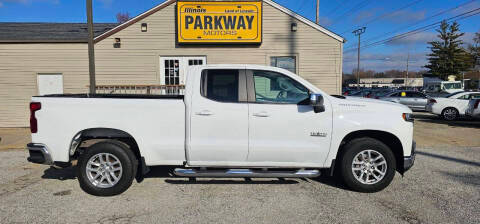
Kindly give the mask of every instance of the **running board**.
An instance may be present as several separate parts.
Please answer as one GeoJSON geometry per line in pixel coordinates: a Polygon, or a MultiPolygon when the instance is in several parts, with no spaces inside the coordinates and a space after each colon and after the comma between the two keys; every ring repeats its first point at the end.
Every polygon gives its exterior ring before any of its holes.
{"type": "Polygon", "coordinates": [[[285,171],[274,171],[262,170],[240,169],[212,170],[196,169],[188,169],[178,168],[173,171],[176,176],[187,177],[205,177],[214,178],[225,177],[242,178],[246,177],[255,178],[313,178],[317,177],[321,174],[319,170],[307,170],[285,171]]]}

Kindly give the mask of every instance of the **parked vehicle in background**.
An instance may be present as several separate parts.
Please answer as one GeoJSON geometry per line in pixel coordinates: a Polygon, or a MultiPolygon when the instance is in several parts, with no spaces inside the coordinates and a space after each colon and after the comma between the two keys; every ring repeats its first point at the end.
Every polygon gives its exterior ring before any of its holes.
{"type": "Polygon", "coordinates": [[[210,65],[189,67],[184,96],[121,95],[89,94],[41,96],[32,98],[30,120],[33,143],[28,144],[30,162],[52,165],[68,165],[77,158],[78,180],[83,190],[94,195],[108,196],[120,194],[129,188],[138,171],[139,176],[147,173],[150,166],[168,166],[174,169],[173,174],[184,177],[286,177],[309,178],[319,176],[321,171],[330,176],[335,172],[351,189],[363,192],[375,192],[386,188],[392,181],[397,171],[403,174],[413,165],[415,158],[415,143],[413,139],[413,122],[412,111],[405,106],[388,102],[330,96],[302,78],[284,69],[254,65],[210,65]],[[83,143],[90,140],[98,142],[86,148],[82,147],[83,143]]]}
{"type": "Polygon", "coordinates": [[[480,118],[480,99],[471,99],[469,102],[466,112],[466,116],[474,118],[480,118]]]}
{"type": "Polygon", "coordinates": [[[430,98],[429,96],[423,93],[416,91],[396,91],[391,93],[390,93],[383,96],[384,97],[379,97],[380,100],[388,101],[402,104],[407,106],[414,111],[424,111],[426,110],[426,106],[430,98]]]}
{"type": "Polygon", "coordinates": [[[434,98],[429,101],[426,107],[427,111],[434,114],[439,115],[446,120],[451,120],[449,121],[455,120],[462,116],[464,116],[468,106],[471,99],[480,99],[480,92],[459,92],[448,95],[444,98],[434,98]]]}
{"type": "Polygon", "coordinates": [[[434,82],[425,83],[424,88],[423,88],[425,93],[431,96],[439,97],[443,95],[446,95],[464,91],[464,89],[461,81],[432,81],[434,82]]]}
{"type": "Polygon", "coordinates": [[[351,93],[351,94],[347,95],[350,97],[363,98],[370,98],[370,93],[371,95],[372,91],[371,89],[363,89],[356,91],[351,93]]]}
{"type": "Polygon", "coordinates": [[[377,90],[373,91],[371,99],[372,98],[379,99],[395,91],[389,88],[382,88],[380,89],[375,89],[377,90]]]}

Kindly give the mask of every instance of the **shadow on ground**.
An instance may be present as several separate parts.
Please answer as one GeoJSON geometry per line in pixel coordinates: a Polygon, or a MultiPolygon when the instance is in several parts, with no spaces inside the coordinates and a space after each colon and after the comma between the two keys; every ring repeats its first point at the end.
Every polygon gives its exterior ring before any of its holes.
{"type": "MultiPolygon", "coordinates": [[[[219,178],[215,179],[211,178],[190,178],[173,176],[171,167],[151,167],[151,171],[142,178],[137,178],[137,182],[141,182],[145,179],[156,178],[165,178],[165,182],[171,184],[219,184],[242,185],[249,184],[253,185],[294,184],[298,184],[302,181],[313,181],[337,188],[347,190],[347,188],[339,181],[336,178],[327,176],[322,176],[315,178],[308,179],[304,178],[300,178],[296,179],[292,178],[284,179],[286,178],[267,178],[263,179],[255,177],[253,181],[251,178],[219,178]]],[[[77,179],[76,170],[76,166],[66,168],[59,168],[51,167],[45,170],[42,176],[43,179],[69,180],[77,179]]]]}
{"type": "Polygon", "coordinates": [[[455,121],[448,121],[444,120],[439,116],[431,114],[421,113],[415,113],[414,116],[415,119],[422,122],[434,124],[438,124],[447,125],[453,127],[457,127],[476,128],[480,128],[480,120],[476,120],[467,118],[461,118],[455,121]]]}

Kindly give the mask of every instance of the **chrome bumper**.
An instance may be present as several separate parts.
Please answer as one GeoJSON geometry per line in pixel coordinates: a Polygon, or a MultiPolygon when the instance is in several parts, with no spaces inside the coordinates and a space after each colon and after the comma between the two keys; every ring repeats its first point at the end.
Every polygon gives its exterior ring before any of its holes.
{"type": "Polygon", "coordinates": [[[404,157],[404,162],[403,173],[404,173],[410,169],[414,165],[416,153],[416,143],[417,142],[413,141],[412,146],[411,156],[407,157],[404,157]]]}
{"type": "Polygon", "coordinates": [[[50,154],[47,147],[43,144],[29,143],[28,145],[27,143],[27,148],[29,151],[30,156],[27,159],[28,161],[33,163],[49,165],[53,165],[53,162],[50,154]]]}

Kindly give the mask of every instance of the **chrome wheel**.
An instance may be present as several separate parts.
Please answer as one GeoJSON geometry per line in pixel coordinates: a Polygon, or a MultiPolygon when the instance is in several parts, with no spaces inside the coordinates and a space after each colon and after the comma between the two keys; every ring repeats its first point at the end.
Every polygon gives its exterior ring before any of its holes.
{"type": "Polygon", "coordinates": [[[375,184],[381,181],[385,176],[387,172],[387,162],[382,154],[374,150],[364,150],[357,154],[354,158],[352,164],[352,171],[354,176],[357,180],[363,184],[375,184]]]}
{"type": "Polygon", "coordinates": [[[86,168],[86,173],[90,183],[97,187],[102,188],[110,188],[114,186],[118,183],[122,176],[122,165],[120,161],[117,157],[112,154],[108,153],[100,153],[91,157],[88,162],[86,168]]]}
{"type": "Polygon", "coordinates": [[[444,111],[443,115],[446,120],[455,120],[457,116],[457,110],[452,108],[448,108],[444,111]]]}

